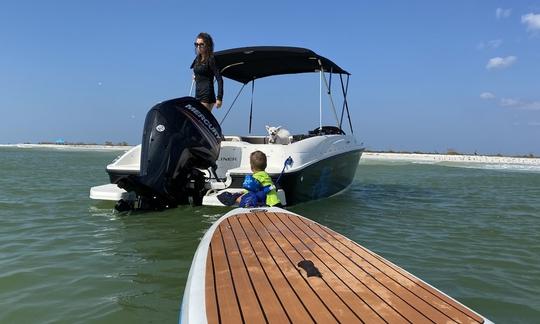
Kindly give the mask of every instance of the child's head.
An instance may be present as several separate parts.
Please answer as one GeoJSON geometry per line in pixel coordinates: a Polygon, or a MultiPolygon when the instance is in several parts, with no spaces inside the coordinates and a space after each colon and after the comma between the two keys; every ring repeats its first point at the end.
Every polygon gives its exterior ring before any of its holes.
{"type": "Polygon", "coordinates": [[[267,158],[265,154],[260,151],[256,151],[251,153],[250,158],[250,162],[251,170],[254,172],[263,171],[266,169],[267,165],[267,158]]]}

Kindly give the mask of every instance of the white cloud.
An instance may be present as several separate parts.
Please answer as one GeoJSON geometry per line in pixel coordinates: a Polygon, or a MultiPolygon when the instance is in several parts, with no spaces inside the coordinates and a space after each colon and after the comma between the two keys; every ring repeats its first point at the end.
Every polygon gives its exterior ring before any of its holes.
{"type": "Polygon", "coordinates": [[[504,107],[520,109],[525,110],[540,110],[540,101],[525,101],[520,99],[512,98],[501,98],[499,102],[500,106],[504,107]]]}
{"type": "Polygon", "coordinates": [[[488,62],[486,66],[486,69],[490,70],[491,69],[500,69],[507,68],[514,64],[516,62],[517,58],[518,57],[512,56],[508,56],[506,57],[499,57],[491,58],[488,62]]]}
{"type": "Polygon", "coordinates": [[[484,92],[480,94],[480,98],[486,100],[494,99],[496,97],[493,93],[489,92],[484,92]]]}
{"type": "Polygon", "coordinates": [[[509,9],[497,8],[495,12],[496,18],[499,19],[508,18],[511,14],[512,9],[509,9]]]}
{"type": "Polygon", "coordinates": [[[530,31],[540,31],[540,14],[529,13],[527,14],[522,16],[521,18],[521,22],[527,26],[527,30],[530,31]]]}
{"type": "Polygon", "coordinates": [[[487,41],[485,42],[481,42],[477,45],[477,49],[481,50],[486,49],[495,49],[501,46],[503,41],[501,40],[503,39],[496,39],[494,40],[487,41]]]}
{"type": "Polygon", "coordinates": [[[504,107],[517,107],[521,105],[522,105],[522,103],[519,99],[509,98],[502,98],[500,101],[500,105],[504,107]]]}

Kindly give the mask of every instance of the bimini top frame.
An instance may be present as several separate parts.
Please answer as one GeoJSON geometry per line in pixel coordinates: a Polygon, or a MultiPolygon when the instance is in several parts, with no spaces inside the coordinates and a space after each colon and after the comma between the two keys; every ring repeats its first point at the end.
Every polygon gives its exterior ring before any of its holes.
{"type": "Polygon", "coordinates": [[[233,101],[221,123],[224,121],[239,95],[247,83],[252,82],[252,93],[250,113],[249,131],[251,132],[251,126],[253,102],[254,82],[256,79],[276,75],[316,72],[320,72],[320,128],[322,128],[322,89],[323,79],[330,99],[331,104],[336,120],[337,126],[341,129],[344,113],[346,110],[351,132],[353,132],[347,100],[347,93],[350,73],[344,70],[336,64],[328,59],[308,49],[295,47],[273,46],[259,46],[257,47],[247,47],[231,49],[215,52],[216,64],[224,77],[234,80],[243,84],[236,97],[233,101]],[[341,119],[338,118],[331,93],[331,88],[332,74],[339,74],[344,100],[341,115],[341,119]],[[329,81],[326,80],[325,72],[329,73],[329,81]],[[343,82],[343,75],[346,75],[346,83],[343,82]]]}

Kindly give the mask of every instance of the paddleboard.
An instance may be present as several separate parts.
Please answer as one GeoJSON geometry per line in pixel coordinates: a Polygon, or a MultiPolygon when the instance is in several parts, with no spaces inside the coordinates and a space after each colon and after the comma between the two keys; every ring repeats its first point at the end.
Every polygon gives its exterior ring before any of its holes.
{"type": "Polygon", "coordinates": [[[492,323],[487,319],[430,285],[380,256],[330,229],[304,217],[280,208],[245,209],[237,208],[224,215],[210,227],[202,239],[193,259],[181,306],[180,323],[414,323],[492,323]]]}

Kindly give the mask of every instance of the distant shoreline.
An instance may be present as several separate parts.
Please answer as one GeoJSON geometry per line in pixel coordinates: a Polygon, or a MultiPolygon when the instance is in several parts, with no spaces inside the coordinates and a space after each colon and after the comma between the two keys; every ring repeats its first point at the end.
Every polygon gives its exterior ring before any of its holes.
{"type": "MultiPolygon", "coordinates": [[[[540,166],[540,158],[534,157],[518,157],[496,156],[478,155],[456,154],[417,153],[400,153],[378,152],[369,152],[367,151],[362,154],[362,160],[406,161],[413,162],[450,162],[473,163],[505,164],[528,165],[540,166]]],[[[45,148],[63,150],[75,150],[120,151],[127,151],[134,147],[127,145],[107,145],[85,144],[0,144],[0,147],[11,147],[32,149],[35,148],[45,148]]]]}
{"type": "Polygon", "coordinates": [[[26,148],[30,149],[37,148],[48,148],[62,150],[88,150],[111,151],[126,151],[132,148],[134,146],[124,145],[121,146],[117,145],[108,145],[86,144],[0,144],[0,147],[5,147],[26,148]]]}
{"type": "Polygon", "coordinates": [[[453,155],[445,154],[410,153],[394,153],[372,152],[364,152],[361,159],[368,160],[404,161],[425,162],[449,162],[472,163],[504,164],[531,165],[540,166],[540,158],[495,156],[477,155],[451,154],[453,155]]]}

